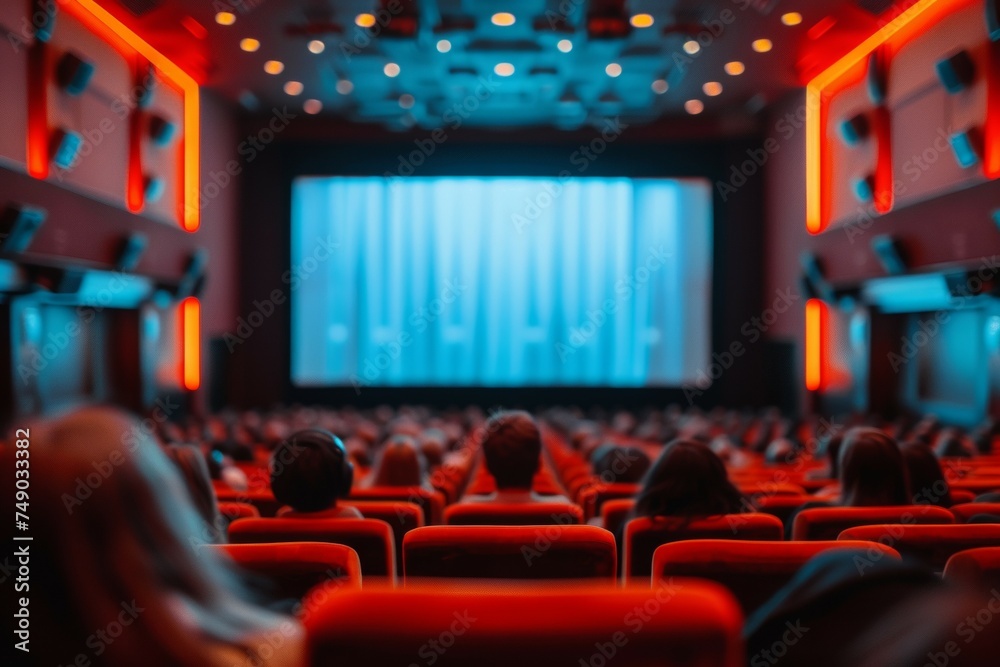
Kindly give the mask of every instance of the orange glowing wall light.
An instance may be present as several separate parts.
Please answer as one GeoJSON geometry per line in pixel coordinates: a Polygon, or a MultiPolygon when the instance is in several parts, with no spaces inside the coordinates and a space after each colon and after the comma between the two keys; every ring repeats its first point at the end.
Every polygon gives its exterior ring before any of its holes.
{"type": "Polygon", "coordinates": [[[179,305],[180,312],[182,367],[182,383],[185,390],[193,391],[199,388],[201,380],[201,350],[200,321],[200,301],[194,297],[187,297],[179,305]]]}
{"type": "MultiPolygon", "coordinates": [[[[189,232],[197,231],[200,224],[199,192],[200,172],[200,96],[198,83],[182,69],[131,30],[93,0],[67,0],[59,5],[96,35],[120,51],[126,47],[148,60],[165,80],[182,91],[184,103],[184,135],[182,140],[183,164],[183,183],[179,215],[182,227],[189,232]]],[[[35,120],[28,137],[28,157],[29,173],[37,178],[45,178],[48,172],[49,151],[48,132],[43,115],[35,120]]],[[[128,193],[130,211],[138,208],[131,183],[128,193]]],[[[33,77],[41,69],[40,64],[33,68],[33,77]]],[[[45,102],[44,93],[35,93],[41,96],[41,101],[45,102]]]]}
{"type": "Polygon", "coordinates": [[[811,391],[819,390],[823,385],[825,378],[826,349],[827,306],[824,302],[818,299],[811,299],[806,302],[805,315],[805,378],[806,388],[811,391]]]}
{"type": "MultiPolygon", "coordinates": [[[[828,100],[839,91],[861,79],[866,74],[866,60],[871,53],[885,44],[892,53],[958,8],[971,4],[971,0],[919,0],[810,81],[806,87],[806,227],[813,235],[822,231],[828,223],[829,162],[823,150],[828,100]]],[[[886,180],[884,172],[879,180],[886,180]]],[[[884,205],[876,208],[886,209],[884,205]]]]}

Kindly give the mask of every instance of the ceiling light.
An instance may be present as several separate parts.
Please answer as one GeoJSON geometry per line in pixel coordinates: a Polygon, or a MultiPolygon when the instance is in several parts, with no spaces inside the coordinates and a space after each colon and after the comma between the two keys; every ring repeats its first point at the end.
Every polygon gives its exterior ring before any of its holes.
{"type": "Polygon", "coordinates": [[[234,13],[226,11],[220,11],[215,16],[215,21],[220,25],[226,26],[230,26],[234,24],[236,20],[236,16],[234,13]]]}
{"type": "Polygon", "coordinates": [[[505,27],[513,25],[516,20],[513,14],[506,12],[500,12],[492,15],[491,22],[495,25],[505,27]]]}
{"type": "Polygon", "coordinates": [[[652,82],[651,87],[654,93],[659,94],[663,94],[667,92],[669,88],[668,82],[664,79],[657,79],[652,82]]]}
{"type": "Polygon", "coordinates": [[[374,15],[369,13],[360,13],[355,18],[355,24],[362,28],[370,28],[374,26],[376,22],[376,19],[374,15]]]}
{"type": "Polygon", "coordinates": [[[346,95],[350,94],[353,90],[354,86],[350,80],[344,79],[340,79],[336,85],[336,89],[339,94],[346,95]]]}
{"type": "Polygon", "coordinates": [[[620,64],[616,63],[611,63],[606,66],[605,71],[608,76],[614,78],[618,77],[622,72],[622,68],[620,64]]]}
{"type": "Polygon", "coordinates": [[[784,25],[788,26],[792,26],[799,25],[802,21],[802,15],[797,12],[790,12],[782,15],[781,20],[784,25]]]}
{"type": "Polygon", "coordinates": [[[248,52],[256,52],[260,47],[260,43],[257,39],[249,38],[245,38],[240,41],[240,47],[243,51],[248,52]]]}
{"type": "Polygon", "coordinates": [[[725,64],[724,69],[727,74],[733,76],[737,76],[745,72],[745,67],[743,63],[739,61],[732,61],[725,64]]]}
{"type": "Polygon", "coordinates": [[[718,96],[722,92],[723,88],[721,83],[714,81],[710,81],[703,84],[703,90],[706,95],[710,97],[718,96]]]}
{"type": "Polygon", "coordinates": [[[654,24],[654,20],[653,16],[647,13],[642,13],[631,16],[630,23],[634,28],[646,28],[650,27],[654,24]]]}
{"type": "Polygon", "coordinates": [[[767,39],[758,39],[753,41],[752,46],[753,50],[759,53],[763,53],[767,52],[771,50],[773,46],[771,40],[767,39]]]}
{"type": "Polygon", "coordinates": [[[699,43],[694,40],[687,40],[683,45],[683,49],[687,54],[693,55],[699,52],[701,48],[699,43]]]}
{"type": "Polygon", "coordinates": [[[391,62],[385,65],[383,69],[384,74],[388,77],[393,78],[399,75],[400,71],[400,68],[398,64],[391,62]]]}
{"type": "Polygon", "coordinates": [[[573,48],[573,44],[571,40],[567,39],[562,39],[557,43],[557,47],[559,51],[563,53],[567,53],[571,52],[573,48]]]}
{"type": "Polygon", "coordinates": [[[284,84],[284,89],[285,93],[292,96],[296,96],[302,93],[304,88],[303,83],[296,81],[289,81],[284,84]]]}
{"type": "Polygon", "coordinates": [[[318,114],[322,110],[323,106],[321,101],[316,99],[307,99],[303,105],[305,113],[313,115],[318,114]]]}
{"type": "Polygon", "coordinates": [[[318,54],[322,53],[325,49],[325,45],[323,41],[319,40],[313,40],[308,43],[307,47],[310,52],[314,54],[318,54]]]}
{"type": "Polygon", "coordinates": [[[684,107],[687,112],[692,115],[696,115],[702,112],[704,108],[704,104],[699,100],[695,99],[692,99],[685,102],[684,107]]]}
{"type": "Polygon", "coordinates": [[[264,63],[264,68],[265,72],[272,75],[276,75],[281,73],[284,69],[284,66],[282,62],[274,60],[270,60],[264,63]]]}
{"type": "Polygon", "coordinates": [[[413,95],[409,94],[404,94],[399,97],[398,102],[400,107],[404,109],[411,109],[415,103],[415,99],[413,95]]]}
{"type": "Polygon", "coordinates": [[[446,39],[442,39],[437,42],[436,49],[441,53],[446,53],[450,51],[452,47],[452,45],[450,41],[446,39]]]}
{"type": "Polygon", "coordinates": [[[497,64],[494,68],[494,72],[499,76],[507,77],[512,75],[515,70],[514,66],[510,63],[503,62],[497,64]]]}

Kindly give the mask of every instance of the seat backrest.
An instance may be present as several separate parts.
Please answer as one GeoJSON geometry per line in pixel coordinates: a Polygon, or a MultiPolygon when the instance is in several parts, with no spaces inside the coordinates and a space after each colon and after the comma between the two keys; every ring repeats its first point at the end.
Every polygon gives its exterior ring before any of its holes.
{"type": "Polygon", "coordinates": [[[783,537],[783,526],[780,520],[770,515],[757,513],[747,513],[692,519],[673,517],[645,517],[633,519],[626,524],[623,541],[624,578],[626,583],[648,580],[652,572],[653,553],[661,545],[682,540],[697,539],[723,539],[780,541],[783,537]]]}
{"type": "Polygon", "coordinates": [[[951,489],[969,491],[978,496],[987,493],[1000,491],[1000,477],[967,477],[962,479],[953,481],[949,484],[951,489]]]}
{"type": "Polygon", "coordinates": [[[597,484],[587,487],[580,491],[577,497],[577,501],[584,511],[584,520],[588,521],[592,518],[600,516],[604,503],[610,500],[625,499],[632,499],[642,487],[638,484],[614,483],[612,484],[597,484]]]}
{"type": "Polygon", "coordinates": [[[846,529],[858,526],[887,523],[914,524],[943,524],[954,523],[954,517],[947,509],[929,505],[906,505],[902,506],[867,507],[823,507],[806,509],[798,513],[794,519],[791,540],[835,540],[846,529]]]}
{"type": "Polygon", "coordinates": [[[506,503],[476,502],[468,502],[449,506],[444,513],[444,524],[449,525],[490,525],[494,526],[507,525],[569,525],[582,523],[583,517],[582,509],[576,504],[556,502],[506,503]]]}
{"type": "Polygon", "coordinates": [[[968,584],[986,590],[1000,586],[1000,546],[969,549],[957,552],[948,559],[944,569],[944,578],[968,584]]]}
{"type": "Polygon", "coordinates": [[[624,525],[635,504],[635,499],[619,499],[617,500],[609,500],[602,505],[601,511],[602,523],[604,527],[618,537],[623,534],[624,525]]]}
{"type": "Polygon", "coordinates": [[[366,501],[373,500],[403,502],[413,503],[421,507],[424,513],[424,525],[440,525],[445,504],[445,497],[442,492],[435,490],[429,490],[422,487],[398,487],[378,486],[380,487],[354,488],[350,494],[349,501],[366,501]]]}
{"type": "MultiPolygon", "coordinates": [[[[424,515],[421,507],[413,503],[404,502],[382,501],[345,500],[338,502],[338,506],[353,507],[359,511],[364,518],[381,520],[387,523],[392,529],[395,545],[395,556],[397,573],[402,571],[402,549],[403,539],[407,532],[416,528],[424,526],[424,515]]],[[[278,511],[277,516],[283,518],[316,518],[306,514],[296,513],[286,506],[278,511]]]]}
{"type": "Polygon", "coordinates": [[[906,557],[918,560],[939,572],[943,570],[949,558],[957,552],[978,547],[1000,547],[1000,524],[903,525],[899,524],[879,524],[875,525],[859,526],[844,530],[838,539],[878,541],[890,545],[906,557]]]}
{"type": "Polygon", "coordinates": [[[260,518],[259,510],[253,505],[249,503],[237,502],[222,502],[221,500],[218,504],[218,509],[221,516],[229,523],[242,518],[260,518]]]}
{"type": "Polygon", "coordinates": [[[242,491],[216,489],[216,497],[219,502],[238,502],[252,505],[256,507],[261,517],[274,517],[281,505],[276,499],[270,490],[264,490],[242,491]]]}
{"type": "Polygon", "coordinates": [[[311,666],[362,665],[369,667],[394,667],[416,663],[447,667],[478,665],[532,665],[605,664],[620,667],[657,666],[739,667],[745,660],[740,633],[743,620],[737,603],[726,590],[710,582],[682,581],[655,590],[628,590],[602,585],[534,582],[529,587],[510,582],[505,586],[447,584],[346,592],[330,597],[304,619],[311,666]]]}
{"type": "Polygon", "coordinates": [[[337,544],[309,542],[291,542],[274,544],[239,544],[211,545],[207,547],[230,558],[242,569],[261,577],[275,597],[302,599],[311,588],[328,581],[334,581],[344,588],[360,588],[362,579],[358,554],[351,548],[337,544]]]}
{"type": "Polygon", "coordinates": [[[758,512],[769,514],[777,517],[784,522],[788,521],[797,510],[807,503],[816,501],[815,497],[808,495],[774,495],[755,499],[753,500],[758,512]]]}
{"type": "Polygon", "coordinates": [[[390,526],[383,521],[372,519],[345,519],[266,518],[262,519],[242,519],[235,522],[229,527],[229,541],[234,544],[258,543],[321,542],[346,545],[356,551],[360,559],[362,574],[366,577],[395,577],[394,540],[390,526]]]}
{"type": "Polygon", "coordinates": [[[995,517],[1000,517],[1000,503],[963,503],[961,504],[953,505],[950,510],[958,523],[966,523],[975,516],[980,515],[989,515],[995,517]]]}
{"type": "Polygon", "coordinates": [[[703,540],[699,539],[668,543],[657,548],[653,556],[653,586],[662,579],[673,577],[695,577],[713,580],[727,587],[734,595],[748,615],[769,599],[794,576],[801,566],[817,554],[833,549],[849,549],[863,551],[866,556],[873,559],[883,557],[900,558],[899,553],[890,547],[878,543],[862,541],[815,541],[803,542],[781,541],[703,540]]]}
{"type": "Polygon", "coordinates": [[[408,581],[422,577],[451,578],[530,579],[578,579],[593,578],[615,582],[617,553],[613,536],[599,527],[575,525],[533,526],[437,526],[418,529],[409,533],[404,541],[404,579],[408,581]]]}

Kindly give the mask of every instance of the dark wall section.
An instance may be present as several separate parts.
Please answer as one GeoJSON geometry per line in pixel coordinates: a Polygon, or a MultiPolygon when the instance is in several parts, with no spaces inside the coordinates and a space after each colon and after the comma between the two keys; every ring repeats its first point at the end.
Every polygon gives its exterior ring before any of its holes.
{"type": "Polygon", "coordinates": [[[294,297],[285,272],[289,271],[291,182],[298,175],[374,175],[408,173],[402,166],[417,162],[408,156],[418,150],[424,158],[415,175],[503,175],[556,176],[564,169],[581,176],[704,177],[714,184],[747,157],[746,151],[760,143],[756,140],[728,140],[721,143],[648,141],[626,130],[581,172],[572,155],[599,135],[593,134],[546,136],[534,143],[523,138],[507,140],[503,134],[455,136],[435,145],[429,155],[414,142],[428,135],[387,135],[377,140],[361,142],[349,137],[324,143],[291,141],[277,142],[257,154],[244,173],[242,229],[240,238],[241,294],[238,317],[229,325],[225,350],[232,350],[231,401],[240,406],[264,406],[283,400],[310,402],[370,404],[386,402],[480,403],[486,405],[532,405],[574,402],[586,404],[660,404],[692,401],[703,404],[759,405],[763,350],[749,344],[738,357],[722,354],[746,338],[740,329],[761,310],[762,240],[762,186],[758,181],[723,199],[714,187],[714,252],[712,349],[718,353],[704,373],[720,378],[713,386],[666,389],[501,389],[473,388],[395,389],[363,388],[359,395],[352,387],[312,390],[296,389],[289,384],[289,302],[283,298],[294,297]],[[284,302],[273,306],[266,302],[278,295],[284,302]]]}

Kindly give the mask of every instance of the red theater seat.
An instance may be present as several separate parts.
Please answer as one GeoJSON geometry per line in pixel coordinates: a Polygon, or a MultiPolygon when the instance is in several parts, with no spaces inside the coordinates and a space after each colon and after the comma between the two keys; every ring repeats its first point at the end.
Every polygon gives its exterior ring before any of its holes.
{"type": "Polygon", "coordinates": [[[958,523],[966,523],[975,516],[980,515],[990,515],[996,517],[1000,517],[1000,503],[964,503],[951,506],[950,510],[955,517],[958,523]]]}
{"type": "Polygon", "coordinates": [[[274,593],[280,597],[302,599],[313,586],[332,580],[346,588],[360,588],[362,579],[359,557],[352,548],[336,544],[305,542],[274,544],[241,544],[213,545],[209,547],[227,556],[243,569],[259,575],[272,584],[274,593]]]}
{"type": "Polygon", "coordinates": [[[238,519],[245,518],[260,518],[260,514],[258,510],[255,506],[248,503],[236,502],[218,502],[218,508],[220,515],[230,523],[238,519]]]}
{"type": "MultiPolygon", "coordinates": [[[[396,563],[397,572],[402,571],[402,548],[404,536],[411,530],[425,525],[423,511],[419,506],[413,503],[382,501],[371,501],[349,500],[340,502],[339,505],[354,507],[367,519],[375,519],[383,521],[391,527],[395,543],[396,563]]],[[[283,507],[278,511],[277,516],[283,518],[325,518],[322,512],[315,514],[300,514],[293,511],[288,507],[283,507]]]]}
{"type": "Polygon", "coordinates": [[[235,522],[229,527],[229,539],[232,544],[303,542],[320,542],[346,545],[356,551],[360,559],[362,574],[366,577],[382,577],[395,578],[394,541],[390,526],[382,521],[371,519],[266,519],[242,519],[235,522]]]}
{"type": "Polygon", "coordinates": [[[898,559],[899,555],[894,549],[877,543],[862,541],[821,541],[799,542],[724,540],[687,540],[662,545],[654,551],[652,580],[654,587],[659,580],[674,577],[693,577],[709,579],[727,587],[739,601],[744,611],[749,614],[770,598],[793,577],[800,567],[817,554],[833,549],[857,549],[898,559]]]}
{"type": "Polygon", "coordinates": [[[634,498],[642,486],[636,484],[598,484],[582,489],[577,497],[578,504],[583,508],[585,521],[601,515],[601,510],[605,502],[610,500],[634,498]]]}
{"type": "Polygon", "coordinates": [[[236,502],[253,505],[258,510],[260,517],[274,517],[281,506],[270,490],[239,491],[233,490],[224,490],[216,489],[216,497],[219,502],[236,502]]]}
{"type": "Polygon", "coordinates": [[[583,510],[577,505],[569,503],[549,502],[503,504],[486,502],[470,502],[449,506],[444,513],[444,524],[449,525],[497,525],[569,525],[583,523],[583,510]]]}
{"type": "Polygon", "coordinates": [[[801,511],[794,519],[792,534],[792,540],[835,540],[844,530],[858,526],[886,523],[919,524],[945,524],[954,523],[954,516],[947,510],[939,507],[927,505],[909,505],[907,506],[861,507],[830,507],[812,508],[801,511]]]}
{"type": "Polygon", "coordinates": [[[421,577],[453,578],[457,577],[511,579],[576,579],[593,578],[615,581],[617,552],[613,536],[599,527],[574,525],[533,526],[439,526],[422,528],[409,533],[404,542],[404,576],[407,581],[421,577]]]}
{"type": "Polygon", "coordinates": [[[454,667],[514,665],[592,665],[680,667],[740,667],[745,661],[741,636],[742,617],[737,603],[725,589],[706,581],[674,581],[673,585],[655,590],[623,590],[600,585],[553,583],[451,586],[415,586],[392,590],[349,591],[330,597],[304,620],[311,666],[360,665],[367,667],[396,667],[415,664],[454,667]]]}
{"type": "Polygon", "coordinates": [[[917,559],[938,571],[942,571],[950,556],[960,551],[981,547],[1000,547],[1000,524],[936,525],[915,525],[881,524],[854,527],[843,531],[838,539],[851,540],[869,540],[889,544],[906,557],[917,559]]]}
{"type": "Polygon", "coordinates": [[[421,507],[424,513],[424,525],[440,525],[442,521],[442,515],[445,504],[445,497],[442,492],[435,490],[429,490],[422,487],[370,487],[352,489],[349,500],[368,501],[376,500],[383,501],[408,502],[413,503],[421,507]]]}
{"type": "Polygon", "coordinates": [[[639,518],[629,521],[625,527],[622,558],[624,565],[624,576],[626,583],[648,580],[652,572],[653,554],[660,545],[690,539],[717,539],[782,541],[783,535],[783,525],[776,517],[757,513],[725,515],[693,520],[671,517],[639,518]]]}
{"type": "Polygon", "coordinates": [[[977,496],[982,494],[994,492],[1000,492],[1000,477],[969,477],[950,482],[950,488],[954,490],[965,491],[971,492],[977,496]]]}
{"type": "Polygon", "coordinates": [[[622,499],[618,500],[608,500],[602,507],[601,512],[602,522],[605,529],[611,531],[614,535],[619,535],[623,534],[623,528],[625,523],[635,504],[634,499],[622,499]]]}
{"type": "Polygon", "coordinates": [[[816,501],[815,496],[803,495],[773,495],[760,498],[752,499],[758,511],[775,516],[785,522],[791,518],[795,511],[807,503],[816,501]]]}
{"type": "Polygon", "coordinates": [[[953,554],[948,560],[944,569],[944,578],[978,586],[996,587],[1000,585],[1000,546],[969,549],[953,554]]]}

